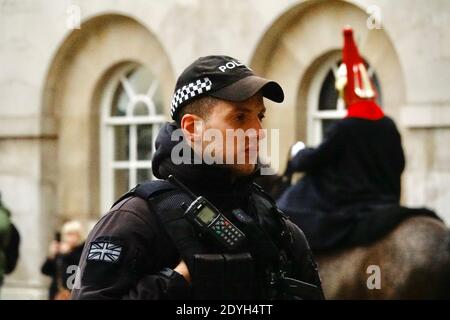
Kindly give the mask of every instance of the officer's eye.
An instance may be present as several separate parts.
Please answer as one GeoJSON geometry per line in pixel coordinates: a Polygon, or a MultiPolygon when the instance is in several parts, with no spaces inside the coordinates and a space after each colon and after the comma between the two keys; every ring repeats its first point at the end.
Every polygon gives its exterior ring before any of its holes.
{"type": "Polygon", "coordinates": [[[235,118],[238,122],[243,122],[245,119],[245,114],[243,113],[238,113],[235,118]]]}
{"type": "Polygon", "coordinates": [[[264,113],[260,113],[258,116],[258,117],[260,121],[261,123],[265,117],[265,114],[264,113]]]}

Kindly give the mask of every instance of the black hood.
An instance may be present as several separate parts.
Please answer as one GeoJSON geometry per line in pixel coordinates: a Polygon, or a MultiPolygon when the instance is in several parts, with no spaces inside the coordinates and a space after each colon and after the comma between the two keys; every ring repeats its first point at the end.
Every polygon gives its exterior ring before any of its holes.
{"type": "Polygon", "coordinates": [[[157,137],[155,143],[155,152],[152,159],[152,170],[154,176],[160,179],[167,179],[167,176],[164,171],[161,167],[162,164],[167,158],[170,159],[172,149],[179,143],[185,143],[180,140],[176,141],[171,140],[172,133],[178,128],[175,122],[170,123],[165,123],[160,129],[157,137]]]}

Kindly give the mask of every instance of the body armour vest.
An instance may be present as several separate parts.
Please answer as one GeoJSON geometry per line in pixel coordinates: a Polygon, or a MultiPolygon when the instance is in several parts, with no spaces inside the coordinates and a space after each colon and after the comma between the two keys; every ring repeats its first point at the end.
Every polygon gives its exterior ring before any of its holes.
{"type": "MultiPolygon", "coordinates": [[[[303,248],[294,245],[295,231],[286,224],[287,217],[278,209],[270,197],[257,185],[253,183],[250,194],[248,212],[239,211],[237,215],[234,210],[232,216],[227,216],[246,236],[245,242],[233,251],[210,241],[203,233],[184,217],[185,208],[193,201],[190,196],[166,180],[157,180],[138,185],[115,203],[129,196],[137,196],[147,201],[150,211],[155,212],[165,231],[176,247],[180,256],[187,264],[192,280],[192,298],[198,299],[323,299],[319,278],[314,284],[298,280],[305,263],[299,260],[309,255],[307,242],[303,248]]],[[[317,269],[311,259],[312,267],[317,269]]]]}

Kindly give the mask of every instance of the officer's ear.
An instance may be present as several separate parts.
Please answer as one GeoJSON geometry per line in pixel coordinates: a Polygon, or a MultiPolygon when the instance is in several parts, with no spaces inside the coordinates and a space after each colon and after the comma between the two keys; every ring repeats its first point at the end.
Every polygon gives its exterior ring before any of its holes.
{"type": "Polygon", "coordinates": [[[203,134],[204,126],[204,120],[199,116],[192,114],[184,114],[181,120],[181,129],[182,129],[185,136],[188,141],[193,142],[201,141],[201,138],[203,134]]]}

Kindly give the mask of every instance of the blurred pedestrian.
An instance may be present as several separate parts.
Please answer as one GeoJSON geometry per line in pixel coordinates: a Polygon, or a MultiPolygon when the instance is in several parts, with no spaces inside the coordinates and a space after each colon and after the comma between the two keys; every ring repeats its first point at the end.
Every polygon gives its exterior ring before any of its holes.
{"type": "Polygon", "coordinates": [[[52,281],[49,290],[49,300],[66,300],[70,298],[70,294],[71,288],[68,279],[73,274],[68,268],[71,266],[77,266],[84,246],[84,233],[80,222],[73,220],[65,223],[61,229],[61,233],[57,233],[52,243],[50,244],[48,257],[42,266],[41,271],[44,274],[51,277],[52,281]]]}
{"type": "Polygon", "coordinates": [[[20,236],[18,231],[14,225],[11,221],[11,216],[10,212],[3,203],[0,195],[0,288],[2,287],[4,275],[12,272],[15,268],[19,256],[19,252],[20,236]]]}

